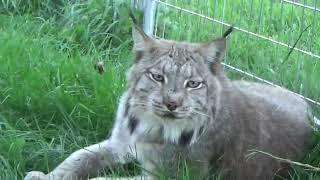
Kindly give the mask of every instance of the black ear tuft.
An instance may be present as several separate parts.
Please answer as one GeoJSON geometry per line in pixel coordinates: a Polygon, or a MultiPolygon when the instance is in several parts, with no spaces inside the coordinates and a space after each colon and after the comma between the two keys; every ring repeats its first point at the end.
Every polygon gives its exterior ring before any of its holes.
{"type": "Polygon", "coordinates": [[[224,38],[226,38],[233,30],[233,26],[231,26],[224,32],[223,37],[224,38]]]}
{"type": "Polygon", "coordinates": [[[128,13],[133,23],[132,29],[133,47],[133,51],[135,54],[135,62],[137,62],[141,60],[144,55],[153,51],[154,51],[155,47],[156,41],[153,37],[147,35],[139,24],[135,16],[134,15],[132,10],[128,8],[128,13]]]}
{"type": "Polygon", "coordinates": [[[128,7],[128,12],[131,19],[133,23],[133,24],[138,25],[138,22],[133,13],[131,9],[129,8],[128,7]]]}

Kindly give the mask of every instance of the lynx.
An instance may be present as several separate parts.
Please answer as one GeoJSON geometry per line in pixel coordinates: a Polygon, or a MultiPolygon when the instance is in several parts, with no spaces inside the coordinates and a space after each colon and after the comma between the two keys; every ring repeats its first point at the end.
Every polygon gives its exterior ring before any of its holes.
{"type": "Polygon", "coordinates": [[[56,180],[83,179],[97,176],[101,169],[130,162],[135,159],[141,163],[143,174],[138,178],[145,179],[157,179],[161,173],[165,171],[168,178],[178,179],[177,173],[181,167],[179,163],[183,161],[187,163],[191,173],[190,179],[203,179],[212,177],[213,170],[219,170],[223,179],[242,180],[252,180],[271,179],[281,172],[286,172],[288,165],[262,154],[247,156],[253,149],[266,152],[280,157],[298,161],[302,159],[306,153],[311,140],[312,130],[308,120],[310,115],[308,105],[304,100],[285,89],[247,81],[231,81],[225,75],[221,66],[226,47],[226,37],[229,32],[220,38],[203,43],[188,43],[154,38],[145,34],[139,26],[134,25],[133,32],[134,45],[133,50],[135,56],[133,64],[127,73],[127,86],[126,91],[121,97],[112,133],[110,138],[99,143],[79,150],[73,153],[57,167],[46,175],[41,172],[32,171],[27,174],[24,180],[43,180],[52,179],[56,180]]]}

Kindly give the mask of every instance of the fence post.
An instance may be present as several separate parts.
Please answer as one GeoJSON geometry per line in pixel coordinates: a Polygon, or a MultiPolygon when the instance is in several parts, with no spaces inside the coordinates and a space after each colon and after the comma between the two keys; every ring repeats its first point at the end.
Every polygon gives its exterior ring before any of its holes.
{"type": "Polygon", "coordinates": [[[155,19],[156,6],[156,2],[153,0],[131,0],[131,5],[134,7],[139,9],[143,11],[143,28],[146,34],[148,35],[152,35],[154,31],[155,19]]]}

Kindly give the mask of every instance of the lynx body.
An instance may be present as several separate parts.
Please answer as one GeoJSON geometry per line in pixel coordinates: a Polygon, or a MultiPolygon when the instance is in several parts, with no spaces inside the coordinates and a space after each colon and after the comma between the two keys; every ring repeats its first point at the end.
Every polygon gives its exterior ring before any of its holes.
{"type": "Polygon", "coordinates": [[[30,172],[25,179],[48,179],[53,176],[55,180],[64,179],[84,179],[97,175],[102,168],[127,163],[133,159],[137,159],[142,165],[145,173],[140,178],[156,179],[160,174],[164,174],[171,178],[177,178],[177,172],[181,169],[180,162],[187,162],[190,169],[191,179],[198,179],[210,177],[214,168],[222,174],[223,179],[256,180],[271,179],[279,172],[288,166],[262,154],[257,154],[247,157],[251,150],[260,150],[280,157],[298,161],[304,157],[311,140],[312,130],[308,120],[309,115],[307,103],[303,100],[285,89],[252,82],[240,81],[230,81],[224,74],[220,66],[225,51],[226,41],[224,37],[205,43],[189,43],[155,39],[146,35],[139,27],[135,26],[133,33],[135,61],[128,72],[127,90],[121,98],[111,137],[103,142],[90,146],[75,152],[50,173],[46,175],[38,172],[30,172]]]}

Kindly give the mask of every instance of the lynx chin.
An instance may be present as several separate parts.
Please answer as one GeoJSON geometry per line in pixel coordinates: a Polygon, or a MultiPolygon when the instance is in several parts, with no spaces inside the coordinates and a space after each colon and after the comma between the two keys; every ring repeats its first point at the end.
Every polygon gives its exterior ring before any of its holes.
{"type": "Polygon", "coordinates": [[[190,179],[203,179],[212,178],[214,173],[220,173],[221,179],[234,180],[268,180],[279,175],[286,176],[288,165],[262,154],[248,155],[252,149],[266,152],[279,157],[299,161],[304,157],[311,142],[312,130],[309,120],[310,114],[308,105],[304,100],[291,93],[286,89],[253,82],[241,81],[232,81],[227,78],[222,70],[221,65],[226,47],[226,37],[230,31],[220,38],[203,43],[194,43],[180,42],[153,38],[145,34],[139,26],[134,25],[133,32],[134,45],[133,50],[135,56],[133,64],[128,71],[126,92],[121,97],[111,136],[106,140],[74,152],[51,172],[47,174],[36,171],[29,172],[24,180],[72,180],[86,179],[97,176],[103,169],[130,162],[135,159],[140,162],[143,170],[142,175],[134,179],[158,179],[160,175],[172,179],[179,179],[178,175],[186,163],[188,168],[190,179]]]}

